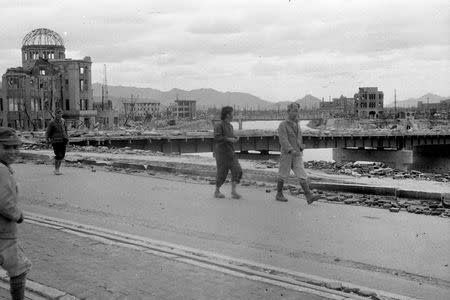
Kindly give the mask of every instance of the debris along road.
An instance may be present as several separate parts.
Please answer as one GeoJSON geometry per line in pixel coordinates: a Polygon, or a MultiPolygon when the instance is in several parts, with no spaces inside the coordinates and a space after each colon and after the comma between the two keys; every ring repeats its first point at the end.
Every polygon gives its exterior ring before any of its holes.
{"type": "MultiPolygon", "coordinates": [[[[448,230],[450,223],[449,219],[403,213],[393,214],[388,211],[364,207],[344,206],[321,202],[308,206],[303,198],[290,197],[291,201],[285,204],[273,201],[274,194],[254,187],[242,187],[241,191],[244,196],[243,200],[219,199],[212,198],[213,187],[205,183],[171,175],[134,175],[66,167],[64,176],[53,176],[49,166],[43,165],[22,164],[15,165],[16,175],[20,182],[24,209],[28,212],[64,219],[185,246],[294,271],[318,276],[341,282],[348,282],[370,288],[422,299],[447,299],[450,291],[450,276],[447,251],[450,245],[448,230]]],[[[32,272],[31,278],[39,275],[32,272]]],[[[25,247],[36,247],[33,243],[25,247]]]]}

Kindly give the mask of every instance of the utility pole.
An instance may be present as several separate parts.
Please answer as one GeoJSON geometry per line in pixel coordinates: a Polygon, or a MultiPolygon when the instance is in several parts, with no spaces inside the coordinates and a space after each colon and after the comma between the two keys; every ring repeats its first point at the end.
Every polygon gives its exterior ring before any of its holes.
{"type": "Polygon", "coordinates": [[[396,93],[396,89],[394,89],[394,110],[395,114],[394,116],[396,119],[397,113],[397,108],[396,93]]]}
{"type": "Polygon", "coordinates": [[[104,109],[105,101],[108,101],[108,90],[107,79],[107,75],[106,64],[104,64],[103,76],[102,93],[102,112],[104,109]]]}

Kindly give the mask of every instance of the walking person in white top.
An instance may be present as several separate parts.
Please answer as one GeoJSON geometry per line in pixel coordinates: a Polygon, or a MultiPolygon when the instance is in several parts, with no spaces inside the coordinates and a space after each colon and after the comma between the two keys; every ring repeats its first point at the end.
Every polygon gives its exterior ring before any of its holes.
{"type": "Polygon", "coordinates": [[[278,135],[281,148],[280,164],[279,169],[279,177],[277,185],[276,201],[287,202],[288,200],[283,194],[283,189],[284,183],[290,175],[292,169],[303,190],[308,204],[310,204],[322,197],[311,192],[308,178],[304,168],[303,157],[303,151],[305,147],[303,142],[301,130],[298,122],[299,106],[297,103],[292,103],[288,105],[288,118],[280,123],[278,130],[278,135]]]}

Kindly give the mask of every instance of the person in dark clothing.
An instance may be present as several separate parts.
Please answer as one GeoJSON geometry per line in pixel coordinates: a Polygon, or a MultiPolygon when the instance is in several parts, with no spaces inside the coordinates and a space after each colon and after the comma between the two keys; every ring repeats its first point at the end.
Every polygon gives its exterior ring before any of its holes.
{"type": "Polygon", "coordinates": [[[231,171],[232,181],[232,189],[231,196],[235,199],[240,199],[241,197],[236,191],[236,185],[240,182],[242,175],[242,170],[235,153],[234,143],[235,143],[239,140],[234,134],[231,122],[233,118],[233,108],[228,106],[222,108],[221,115],[221,121],[214,126],[214,140],[216,144],[215,151],[215,155],[217,166],[216,189],[214,195],[217,198],[223,198],[225,197],[220,191],[221,186],[223,185],[228,175],[229,171],[231,171]]]}
{"type": "Polygon", "coordinates": [[[66,147],[69,141],[67,132],[67,128],[64,119],[62,119],[62,110],[58,108],[55,111],[55,118],[49,124],[47,128],[46,134],[46,138],[48,142],[52,144],[55,156],[55,166],[54,175],[61,175],[60,169],[63,158],[64,159],[66,152],[66,147]]]}
{"type": "Polygon", "coordinates": [[[22,212],[18,207],[18,189],[17,184],[13,176],[13,172],[11,166],[18,157],[20,141],[13,129],[1,126],[0,131],[0,268],[6,270],[10,280],[10,292],[13,300],[20,300],[24,299],[26,281],[26,277],[31,268],[31,262],[27,259],[19,242],[17,236],[17,224],[23,223],[24,217],[22,212]]]}

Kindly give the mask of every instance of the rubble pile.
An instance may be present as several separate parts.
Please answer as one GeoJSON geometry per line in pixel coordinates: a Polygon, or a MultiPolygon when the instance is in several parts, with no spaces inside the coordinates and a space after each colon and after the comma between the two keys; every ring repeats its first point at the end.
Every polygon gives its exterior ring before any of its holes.
{"type": "MultiPolygon", "coordinates": [[[[338,174],[344,174],[358,177],[365,176],[370,178],[372,177],[381,178],[390,177],[394,179],[405,179],[410,178],[415,179],[430,180],[442,182],[450,182],[450,173],[445,174],[433,173],[424,173],[415,170],[403,171],[391,168],[380,162],[359,162],[337,163],[333,163],[329,162],[326,169],[338,174]]],[[[307,165],[311,165],[311,169],[321,169],[323,162],[316,163],[314,162],[308,162],[307,165]]]]}
{"type": "Polygon", "coordinates": [[[450,132],[450,126],[447,120],[417,119],[385,119],[374,119],[360,120],[348,118],[330,118],[319,122],[310,122],[307,126],[319,130],[324,135],[347,135],[359,135],[362,133],[369,135],[380,135],[403,134],[431,134],[446,133],[450,132]]]}
{"type": "MultiPolygon", "coordinates": [[[[156,152],[149,150],[134,149],[129,147],[123,147],[119,148],[102,146],[85,146],[69,145],[67,150],[70,152],[81,152],[98,153],[121,154],[133,154],[150,156],[159,155],[157,156],[167,155],[161,152],[156,152]]],[[[21,149],[28,150],[47,150],[52,149],[51,145],[46,143],[38,143],[34,144],[23,144],[21,149]]]]}
{"type": "MultiPolygon", "coordinates": [[[[316,191],[318,193],[323,195],[323,199],[330,202],[361,206],[371,207],[383,209],[386,209],[392,212],[398,212],[403,211],[411,213],[437,216],[446,217],[450,217],[450,201],[424,200],[399,199],[395,197],[375,195],[359,194],[316,191]]],[[[292,185],[288,185],[284,188],[292,195],[299,195],[303,194],[302,189],[292,185]]]]}
{"type": "Polygon", "coordinates": [[[100,153],[119,154],[131,154],[151,156],[158,155],[165,155],[164,153],[160,152],[156,152],[149,150],[135,149],[128,147],[123,147],[119,148],[111,147],[111,148],[104,146],[82,146],[70,145],[69,147],[69,151],[78,152],[100,153]]]}
{"type": "MultiPolygon", "coordinates": [[[[387,167],[384,163],[378,162],[357,162],[339,163],[327,161],[306,161],[304,164],[306,169],[320,170],[330,174],[342,174],[356,177],[360,177],[364,176],[370,178],[385,178],[389,177],[395,179],[405,179],[409,178],[413,179],[430,180],[442,182],[450,182],[450,173],[443,174],[437,173],[425,173],[414,170],[404,171],[387,167]]],[[[256,168],[260,169],[269,168],[279,168],[279,163],[274,160],[267,160],[265,161],[260,161],[256,162],[256,168]]]]}
{"type": "Polygon", "coordinates": [[[47,150],[52,148],[51,145],[52,144],[48,144],[43,142],[41,143],[25,143],[21,145],[21,149],[26,150],[47,150]]]}

